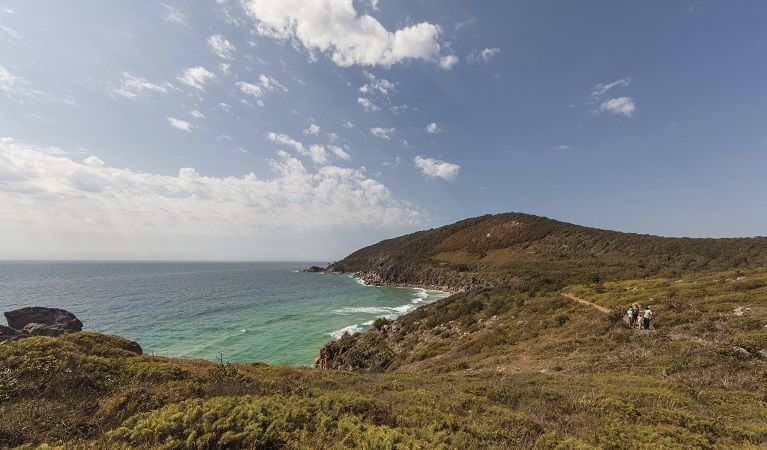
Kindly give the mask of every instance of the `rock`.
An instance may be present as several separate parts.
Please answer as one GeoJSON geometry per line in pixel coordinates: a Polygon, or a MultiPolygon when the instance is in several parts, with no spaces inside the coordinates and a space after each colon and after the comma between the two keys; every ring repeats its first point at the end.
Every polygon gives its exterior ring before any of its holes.
{"type": "Polygon", "coordinates": [[[63,309],[39,307],[28,307],[4,313],[9,326],[16,330],[24,330],[32,334],[37,334],[51,336],[56,336],[65,333],[82,331],[83,324],[78,318],[71,313],[63,309]],[[29,326],[29,330],[25,330],[29,326]]]}
{"type": "Polygon", "coordinates": [[[752,311],[751,308],[748,308],[740,306],[736,308],[735,308],[733,312],[734,316],[739,316],[750,315],[752,311]]]}
{"type": "Polygon", "coordinates": [[[35,336],[49,336],[53,337],[62,335],[68,332],[62,328],[41,323],[27,323],[21,331],[24,333],[35,336]]]}
{"type": "Polygon", "coordinates": [[[314,273],[324,273],[325,271],[325,269],[321,267],[317,266],[312,266],[308,268],[303,270],[303,272],[314,273]]]}
{"type": "Polygon", "coordinates": [[[329,341],[326,345],[321,348],[320,353],[318,357],[315,361],[313,366],[315,369],[328,370],[333,368],[331,364],[332,360],[337,356],[339,350],[336,341],[329,341]]]}
{"type": "Polygon", "coordinates": [[[749,351],[741,347],[736,346],[732,348],[732,349],[735,356],[740,359],[750,359],[751,355],[749,351]]]}
{"type": "Polygon", "coordinates": [[[0,336],[15,336],[19,335],[19,331],[7,326],[1,325],[0,326],[0,336]]]}
{"type": "Polygon", "coordinates": [[[137,342],[133,341],[129,341],[129,342],[125,348],[127,350],[132,352],[139,356],[143,355],[143,350],[141,347],[137,342]]]}

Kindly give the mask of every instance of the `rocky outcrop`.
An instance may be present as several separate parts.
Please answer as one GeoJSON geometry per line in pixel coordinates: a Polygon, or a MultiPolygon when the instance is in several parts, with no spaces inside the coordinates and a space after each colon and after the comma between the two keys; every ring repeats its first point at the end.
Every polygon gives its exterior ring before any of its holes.
{"type": "Polygon", "coordinates": [[[396,270],[390,270],[386,271],[360,271],[352,273],[353,277],[361,281],[366,285],[374,286],[391,287],[420,288],[440,291],[452,294],[466,291],[476,287],[486,287],[487,283],[483,283],[478,277],[470,275],[453,274],[446,271],[444,272],[437,270],[425,270],[420,273],[409,273],[404,276],[398,276],[396,270]]]}
{"type": "Polygon", "coordinates": [[[10,327],[4,325],[0,325],[0,336],[7,337],[11,337],[18,336],[21,332],[10,327]]]}
{"type": "Polygon", "coordinates": [[[76,316],[65,310],[56,308],[34,307],[28,307],[4,313],[10,328],[31,335],[58,336],[66,333],[82,331],[83,324],[76,316]]]}
{"type": "MultiPolygon", "coordinates": [[[[0,325],[0,345],[6,341],[12,341],[33,336],[45,336],[56,337],[67,333],[82,332],[83,324],[75,315],[63,309],[40,307],[28,307],[4,313],[9,326],[0,325]]],[[[143,350],[137,342],[117,337],[116,339],[122,342],[121,348],[137,355],[143,355],[143,350]]],[[[82,338],[81,342],[88,342],[91,338],[82,338]]],[[[96,335],[98,333],[90,333],[96,335]]]]}
{"type": "Polygon", "coordinates": [[[325,269],[321,267],[314,265],[302,270],[303,272],[312,273],[324,273],[325,271],[325,269]]]}
{"type": "Polygon", "coordinates": [[[336,341],[331,341],[321,348],[319,356],[316,359],[313,365],[314,368],[324,370],[333,369],[332,363],[338,353],[338,346],[334,345],[336,341]]]}

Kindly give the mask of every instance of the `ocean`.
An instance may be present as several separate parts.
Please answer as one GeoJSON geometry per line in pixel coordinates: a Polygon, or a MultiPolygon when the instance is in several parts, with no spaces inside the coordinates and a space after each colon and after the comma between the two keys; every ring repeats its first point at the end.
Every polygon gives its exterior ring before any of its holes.
{"type": "Polygon", "coordinates": [[[4,261],[0,263],[0,312],[31,306],[62,308],[76,315],[84,323],[84,330],[116,335],[138,342],[147,354],[170,357],[244,363],[257,361],[296,366],[311,366],[325,342],[339,338],[344,332],[367,331],[377,317],[394,318],[449,295],[443,292],[404,288],[390,288],[366,286],[350,276],[300,272],[314,263],[296,262],[51,262],[4,261]]]}

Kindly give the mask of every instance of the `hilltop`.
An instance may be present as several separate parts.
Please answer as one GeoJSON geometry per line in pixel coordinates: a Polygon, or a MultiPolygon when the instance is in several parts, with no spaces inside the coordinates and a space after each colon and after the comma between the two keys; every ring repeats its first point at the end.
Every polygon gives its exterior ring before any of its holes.
{"type": "Polygon", "coordinates": [[[438,288],[453,292],[462,292],[477,288],[528,283],[541,275],[568,282],[646,278],[653,276],[674,276],[691,273],[763,267],[767,265],[767,238],[696,239],[692,238],[673,238],[617,232],[585,227],[527,214],[508,213],[472,218],[439,228],[415,233],[384,241],[361,249],[328,267],[329,272],[358,273],[373,284],[390,285],[413,285],[438,288]]]}
{"type": "Polygon", "coordinates": [[[169,359],[131,352],[128,340],[94,333],[77,333],[56,337],[32,337],[0,346],[0,447],[33,448],[48,445],[70,448],[500,448],[582,449],[593,448],[762,448],[767,439],[767,238],[715,239],[666,238],[592,229],[523,214],[503,214],[476,218],[382,242],[360,250],[325,269],[329,272],[355,273],[372,283],[443,288],[456,294],[392,321],[380,318],[369,332],[345,336],[323,347],[318,365],[331,370],[169,359]],[[650,330],[628,329],[622,318],[629,303],[651,304],[655,313],[650,330]],[[598,305],[600,309],[574,301],[573,296],[598,305]]]}

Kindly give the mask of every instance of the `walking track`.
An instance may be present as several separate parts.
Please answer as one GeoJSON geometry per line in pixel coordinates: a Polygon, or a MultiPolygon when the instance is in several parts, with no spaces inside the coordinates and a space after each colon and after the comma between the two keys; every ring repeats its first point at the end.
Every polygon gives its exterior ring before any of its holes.
{"type": "Polygon", "coordinates": [[[577,297],[572,294],[566,293],[561,293],[565,297],[574,300],[580,303],[594,308],[598,310],[603,313],[610,313],[611,311],[610,309],[596,304],[583,299],[577,297]]]}

